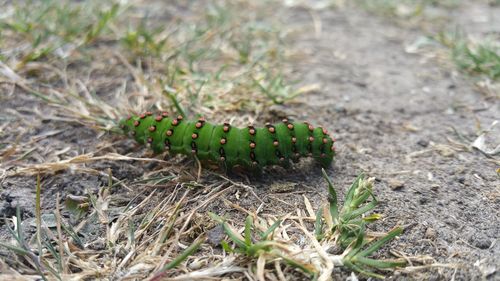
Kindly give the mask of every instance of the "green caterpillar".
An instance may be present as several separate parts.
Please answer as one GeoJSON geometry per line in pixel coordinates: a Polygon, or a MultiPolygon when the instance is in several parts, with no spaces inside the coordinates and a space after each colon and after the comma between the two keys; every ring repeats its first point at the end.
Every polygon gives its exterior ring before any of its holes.
{"type": "Polygon", "coordinates": [[[208,160],[219,163],[226,168],[230,169],[238,165],[250,170],[258,170],[267,165],[275,165],[288,166],[291,160],[296,161],[301,157],[312,157],[324,167],[330,166],[335,154],[334,141],[328,134],[326,130],[320,127],[315,128],[307,122],[291,122],[285,118],[281,123],[272,125],[267,123],[264,128],[256,128],[252,126],[241,128],[232,127],[228,122],[221,125],[216,125],[206,122],[204,118],[194,121],[187,121],[181,116],[172,119],[165,111],[154,116],[152,112],[146,112],[137,116],[132,116],[120,121],[120,127],[126,135],[132,135],[139,144],[149,144],[155,153],[160,153],[166,150],[174,154],[194,155],[200,160],[208,160]]]}

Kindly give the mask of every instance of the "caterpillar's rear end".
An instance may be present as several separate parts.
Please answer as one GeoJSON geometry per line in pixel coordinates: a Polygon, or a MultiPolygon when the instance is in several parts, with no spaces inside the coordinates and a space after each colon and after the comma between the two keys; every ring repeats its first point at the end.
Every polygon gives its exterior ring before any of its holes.
{"type": "Polygon", "coordinates": [[[207,122],[202,118],[196,121],[186,121],[182,116],[170,117],[164,112],[154,115],[150,111],[137,116],[132,116],[120,122],[120,126],[127,135],[132,135],[139,144],[149,143],[155,153],[160,153],[166,150],[173,154],[193,155],[202,160],[207,160],[219,163],[228,169],[238,165],[251,170],[258,170],[267,165],[276,165],[287,166],[291,161],[296,161],[302,157],[312,157],[324,167],[330,166],[335,155],[334,142],[326,130],[320,127],[315,128],[307,122],[291,122],[285,119],[275,125],[267,124],[261,128],[250,126],[241,129],[226,123],[218,125],[207,122]]]}

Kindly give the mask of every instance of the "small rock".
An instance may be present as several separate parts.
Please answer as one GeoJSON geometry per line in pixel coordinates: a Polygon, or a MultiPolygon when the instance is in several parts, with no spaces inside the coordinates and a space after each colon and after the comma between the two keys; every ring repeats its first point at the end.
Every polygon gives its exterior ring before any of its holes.
{"type": "Polygon", "coordinates": [[[437,145],[434,146],[434,147],[438,152],[441,155],[445,157],[451,157],[455,155],[455,151],[448,146],[439,144],[437,145]]]}
{"type": "Polygon", "coordinates": [[[16,208],[12,206],[11,207],[11,203],[7,201],[4,201],[0,203],[0,215],[1,213],[3,217],[7,217],[8,218],[16,215],[16,208]]]}
{"type": "Polygon", "coordinates": [[[429,144],[430,143],[426,140],[422,140],[422,139],[418,141],[417,140],[417,144],[423,147],[427,147],[429,144]]]}
{"type": "Polygon", "coordinates": [[[208,231],[207,242],[213,246],[217,246],[220,245],[221,242],[224,237],[225,234],[222,226],[220,225],[218,225],[208,231]]]}
{"type": "Polygon", "coordinates": [[[269,111],[270,115],[273,116],[281,117],[292,116],[293,114],[290,110],[290,109],[282,105],[277,104],[275,105],[270,106],[269,111]]]}
{"type": "Polygon", "coordinates": [[[270,191],[272,192],[279,193],[290,192],[295,190],[298,185],[298,183],[290,182],[275,182],[277,183],[273,183],[270,187],[270,191]]]}
{"type": "Polygon", "coordinates": [[[197,270],[203,267],[206,263],[203,259],[197,258],[195,260],[190,263],[189,263],[188,267],[193,270],[197,270]]]}
{"type": "Polygon", "coordinates": [[[389,179],[388,182],[390,188],[394,190],[397,190],[402,188],[403,187],[404,187],[405,182],[400,180],[394,179],[389,179]]]}
{"type": "Polygon", "coordinates": [[[346,115],[347,113],[347,109],[343,106],[336,106],[335,109],[336,112],[341,114],[346,115]]]}
{"type": "Polygon", "coordinates": [[[432,186],[431,184],[431,189],[432,191],[437,192],[440,186],[437,184],[433,184],[432,186]]]}
{"type": "Polygon", "coordinates": [[[472,245],[480,249],[487,249],[491,246],[492,242],[490,238],[483,233],[479,233],[481,232],[477,233],[470,238],[469,241],[472,245]]]}
{"type": "MultiPolygon", "coordinates": [[[[54,214],[42,214],[41,217],[42,223],[46,226],[50,228],[55,228],[57,225],[57,221],[54,214]]],[[[37,226],[36,219],[32,218],[34,219],[29,221],[31,226],[35,227],[37,226]]]]}
{"type": "Polygon", "coordinates": [[[433,240],[437,237],[437,233],[436,232],[433,228],[429,227],[428,229],[427,227],[425,234],[425,238],[433,240]]]}
{"type": "Polygon", "coordinates": [[[450,217],[445,219],[444,220],[445,223],[453,228],[458,228],[460,226],[456,220],[456,219],[450,217]]]}
{"type": "Polygon", "coordinates": [[[330,254],[336,255],[340,255],[343,251],[342,247],[339,245],[335,245],[333,246],[329,248],[328,248],[326,252],[330,254]]]}
{"type": "Polygon", "coordinates": [[[425,204],[429,201],[427,197],[422,197],[419,199],[419,203],[422,205],[424,205],[425,204]]]}
{"type": "Polygon", "coordinates": [[[362,88],[366,88],[367,87],[367,83],[362,81],[353,81],[353,85],[354,84],[362,88]]]}

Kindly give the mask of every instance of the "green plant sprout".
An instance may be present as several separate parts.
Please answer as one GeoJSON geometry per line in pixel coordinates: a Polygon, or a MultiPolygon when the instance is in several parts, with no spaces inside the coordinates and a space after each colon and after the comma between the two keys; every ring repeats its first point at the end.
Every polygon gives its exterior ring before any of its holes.
{"type": "MultiPolygon", "coordinates": [[[[377,270],[392,269],[405,266],[406,261],[401,259],[391,260],[380,260],[369,257],[391,240],[402,233],[402,228],[396,227],[381,238],[375,239],[366,231],[366,225],[377,220],[381,216],[377,214],[365,215],[376,207],[377,201],[372,192],[373,179],[366,179],[363,174],[359,175],[353,183],[346,194],[343,206],[339,207],[337,194],[331,181],[323,169],[323,175],[328,184],[329,199],[328,204],[324,209],[320,208],[316,214],[313,234],[309,236],[320,244],[321,248],[330,248],[340,247],[342,251],[341,255],[324,254],[328,255],[327,259],[331,261],[337,266],[342,266],[366,276],[384,279],[383,275],[373,272],[377,270]]],[[[228,241],[221,241],[221,245],[226,252],[240,254],[259,261],[265,255],[269,261],[279,259],[310,276],[313,280],[318,278],[319,274],[323,274],[327,270],[317,263],[311,262],[319,254],[313,249],[302,248],[298,245],[291,244],[273,235],[283,221],[279,219],[264,232],[255,230],[253,217],[249,215],[246,220],[242,236],[229,225],[226,220],[215,214],[209,213],[212,219],[221,224],[230,241],[235,245],[232,249],[228,241]]]]}

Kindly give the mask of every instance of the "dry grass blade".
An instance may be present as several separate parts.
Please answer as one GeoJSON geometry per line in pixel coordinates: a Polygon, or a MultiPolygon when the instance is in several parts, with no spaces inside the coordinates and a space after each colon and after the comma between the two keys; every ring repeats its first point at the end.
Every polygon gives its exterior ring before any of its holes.
{"type": "Polygon", "coordinates": [[[48,163],[29,165],[25,167],[20,169],[11,175],[21,175],[19,174],[32,175],[38,173],[54,173],[60,171],[69,169],[73,169],[77,170],[79,169],[88,171],[91,169],[79,168],[77,167],[80,165],[103,160],[126,161],[134,161],[155,162],[166,163],[165,161],[157,159],[151,158],[144,158],[130,157],[113,153],[108,154],[100,156],[95,156],[91,153],[87,154],[79,155],[69,159],[53,163],[48,163]]]}

